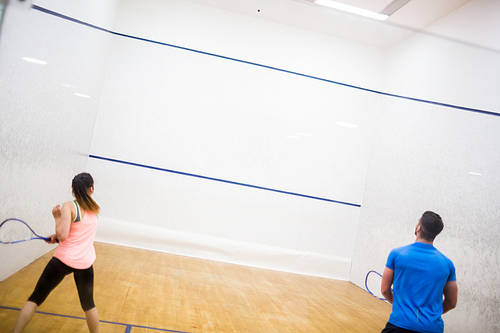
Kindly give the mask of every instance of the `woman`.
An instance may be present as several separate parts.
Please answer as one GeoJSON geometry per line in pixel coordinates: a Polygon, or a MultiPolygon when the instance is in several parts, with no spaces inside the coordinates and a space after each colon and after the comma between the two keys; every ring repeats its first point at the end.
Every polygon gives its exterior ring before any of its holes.
{"type": "Polygon", "coordinates": [[[97,217],[100,207],[91,197],[94,190],[94,184],[92,176],[86,172],[74,176],[72,183],[73,194],[76,200],[65,202],[61,208],[58,204],[52,211],[56,226],[56,234],[49,236],[50,240],[46,242],[52,244],[59,243],[52,258],[45,268],[37,284],[33,293],[22,308],[12,332],[21,332],[29,322],[37,309],[45,300],[50,293],[63,279],[66,275],[73,273],[81,304],[86,316],[88,326],[91,333],[99,332],[99,316],[93,300],[93,287],[94,283],[93,264],[96,257],[95,250],[93,245],[98,221],[97,217]]]}

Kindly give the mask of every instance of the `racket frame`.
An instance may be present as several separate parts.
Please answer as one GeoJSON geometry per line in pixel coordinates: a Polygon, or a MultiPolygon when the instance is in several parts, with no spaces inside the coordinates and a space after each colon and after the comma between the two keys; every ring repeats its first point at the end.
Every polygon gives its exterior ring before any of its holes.
{"type": "Polygon", "coordinates": [[[15,244],[31,240],[39,240],[50,241],[50,238],[41,236],[36,233],[27,223],[22,220],[15,218],[9,218],[0,223],[0,229],[6,222],[11,221],[15,221],[23,223],[32,233],[32,234],[36,236],[33,237],[19,240],[7,242],[4,242],[0,240],[0,244],[15,244]]]}

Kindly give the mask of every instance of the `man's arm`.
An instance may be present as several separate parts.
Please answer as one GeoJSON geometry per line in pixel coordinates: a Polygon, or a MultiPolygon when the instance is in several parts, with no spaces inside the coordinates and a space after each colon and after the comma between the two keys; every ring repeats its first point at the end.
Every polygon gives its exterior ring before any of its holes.
{"type": "Polygon", "coordinates": [[[456,281],[448,281],[445,285],[443,292],[444,297],[443,302],[443,314],[444,314],[449,311],[456,307],[457,302],[458,298],[458,286],[456,281]]]}
{"type": "Polygon", "coordinates": [[[382,277],[381,292],[387,301],[391,304],[393,303],[393,294],[391,289],[392,283],[393,285],[394,274],[394,270],[385,267],[382,277]]]}

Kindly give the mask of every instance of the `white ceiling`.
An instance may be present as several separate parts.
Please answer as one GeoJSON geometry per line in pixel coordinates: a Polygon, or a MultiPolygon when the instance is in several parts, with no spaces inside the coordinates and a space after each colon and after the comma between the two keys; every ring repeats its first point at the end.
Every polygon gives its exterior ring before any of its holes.
{"type": "MultiPolygon", "coordinates": [[[[472,0],[412,0],[383,22],[327,8],[314,4],[312,0],[188,0],[190,1],[271,21],[314,31],[378,47],[388,48],[398,43],[416,32],[421,30],[469,2],[472,0]]],[[[369,10],[379,13],[393,0],[336,0],[349,5],[369,10]]]]}

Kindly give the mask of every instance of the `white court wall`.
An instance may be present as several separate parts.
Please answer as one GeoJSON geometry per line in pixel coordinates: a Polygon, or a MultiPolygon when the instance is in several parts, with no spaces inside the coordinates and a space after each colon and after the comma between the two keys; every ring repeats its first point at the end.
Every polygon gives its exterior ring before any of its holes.
{"type": "MultiPolygon", "coordinates": [[[[54,221],[51,214],[51,207],[71,199],[71,180],[75,174],[85,171],[103,82],[110,35],[30,9],[31,2],[10,1],[4,19],[0,41],[0,220],[13,217],[25,220],[41,235],[54,233],[54,221]],[[29,57],[44,61],[45,65],[26,62],[22,57],[29,57]],[[73,94],[78,93],[89,97],[80,97],[73,94]]],[[[0,247],[0,280],[4,279],[53,248],[40,241],[34,241],[21,244],[0,247]]],[[[112,13],[112,2],[86,1],[72,1],[70,14],[83,21],[106,26],[112,23],[112,15],[98,16],[93,13],[112,13]]],[[[67,1],[40,1],[36,2],[57,11],[66,12],[67,1]]]]}
{"type": "MultiPolygon", "coordinates": [[[[383,271],[390,249],[414,242],[414,228],[423,211],[430,210],[440,213],[445,224],[444,232],[436,238],[435,246],[455,263],[459,292],[457,308],[444,315],[445,332],[498,332],[500,328],[500,269],[500,227],[498,209],[500,178],[499,165],[500,117],[411,101],[388,98],[384,100],[384,111],[375,139],[367,176],[350,276],[351,281],[364,288],[366,275],[370,270],[383,271]]],[[[424,33],[416,35],[390,50],[388,56],[387,91],[423,99],[500,113],[500,99],[497,82],[500,75],[500,3],[496,1],[473,1],[433,25],[424,33]]],[[[372,286],[380,296],[380,280],[372,286]]],[[[370,281],[376,282],[376,275],[370,274],[370,281]]]]}
{"type": "Polygon", "coordinates": [[[348,277],[359,213],[372,135],[379,113],[377,96],[328,82],[272,69],[267,66],[374,89],[378,88],[384,57],[383,50],[185,1],[120,1],[114,31],[127,35],[114,38],[91,150],[91,155],[214,178],[221,182],[91,158],[88,170],[99,180],[95,196],[103,206],[98,240],[244,264],[344,279],[348,277]],[[228,181],[345,202],[354,204],[348,205],[232,184],[228,181]],[[192,241],[179,250],[165,233],[192,235],[192,241]],[[148,242],[140,242],[135,236],[138,229],[148,230],[151,238],[148,242]],[[302,264],[305,255],[314,258],[314,269],[302,264]],[[261,255],[263,247],[269,253],[282,253],[270,259],[261,255]],[[337,122],[355,123],[359,128],[340,127],[337,122]],[[119,237],[115,232],[117,220],[131,222],[121,224],[119,237]],[[156,41],[147,42],[130,36],[156,41]]]}
{"type": "MultiPolygon", "coordinates": [[[[500,103],[494,87],[498,77],[498,1],[474,1],[432,26],[431,32],[448,38],[434,38],[423,32],[386,51],[183,1],[120,1],[114,25],[111,17],[113,2],[68,2],[46,0],[37,3],[50,9],[130,36],[120,37],[28,9],[16,1],[6,16],[0,42],[1,150],[1,217],[24,212],[22,218],[35,221],[42,234],[54,229],[48,208],[70,198],[69,179],[86,166],[96,179],[95,196],[103,207],[98,235],[99,240],[223,261],[350,280],[362,287],[368,269],[382,270],[390,249],[413,241],[413,229],[420,213],[431,208],[442,215],[447,227],[435,244],[456,263],[460,291],[458,308],[445,316],[447,332],[498,332],[498,226],[495,208],[498,184],[498,117],[399,99],[381,97],[324,81],[262,67],[269,66],[391,93],[498,112],[500,103]],[[218,181],[87,157],[90,154],[214,178],[218,181]],[[50,60],[45,67],[29,67],[17,59],[27,52],[50,60]],[[130,35],[263,65],[259,66],[164,45],[133,39],[130,35]],[[311,198],[227,183],[231,181],[317,197],[311,198]],[[64,126],[79,119],[79,138],[73,137],[73,129],[64,126]],[[358,124],[358,129],[336,126],[337,121],[358,124]],[[316,198],[362,204],[361,208],[316,198]],[[78,99],[72,92],[84,93],[92,98],[78,99]]],[[[2,279],[48,250],[44,244],[30,242],[22,255],[2,249],[2,279]]]]}

